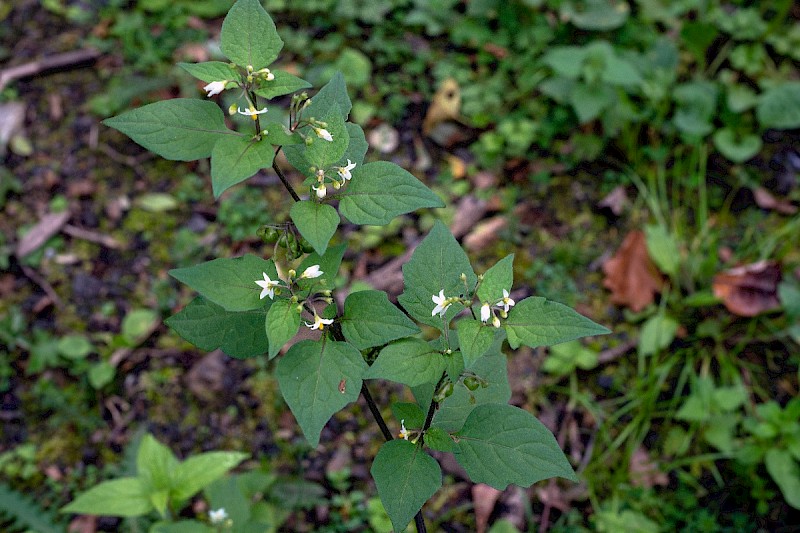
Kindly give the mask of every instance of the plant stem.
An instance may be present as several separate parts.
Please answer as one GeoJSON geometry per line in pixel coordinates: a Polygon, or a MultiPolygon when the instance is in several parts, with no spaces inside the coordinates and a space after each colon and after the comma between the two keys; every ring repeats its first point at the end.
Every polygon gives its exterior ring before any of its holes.
{"type": "Polygon", "coordinates": [[[380,429],[384,437],[387,442],[393,440],[393,436],[379,410],[367,387],[366,383],[362,382],[361,394],[364,398],[380,429]]]}
{"type": "MultiPolygon", "coordinates": [[[[299,196],[288,181],[288,180],[281,170],[277,163],[276,159],[273,159],[272,167],[278,176],[284,186],[290,194],[295,202],[299,202],[301,200],[299,196]]],[[[275,152],[275,156],[276,158],[282,147],[278,146],[275,152]]]]}

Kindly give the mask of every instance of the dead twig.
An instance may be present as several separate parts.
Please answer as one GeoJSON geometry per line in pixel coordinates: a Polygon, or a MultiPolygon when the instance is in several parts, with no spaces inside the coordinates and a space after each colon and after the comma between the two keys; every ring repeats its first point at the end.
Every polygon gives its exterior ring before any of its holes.
{"type": "Polygon", "coordinates": [[[637,347],[639,341],[634,339],[635,340],[629,340],[619,345],[601,352],[598,356],[598,364],[606,364],[618,358],[637,347]]]}
{"type": "Polygon", "coordinates": [[[9,83],[15,80],[32,76],[51,70],[77,66],[93,61],[98,58],[101,54],[98,50],[92,49],[82,49],[44,57],[34,61],[6,68],[0,71],[0,90],[4,89],[9,83]]]}
{"type": "Polygon", "coordinates": [[[72,237],[83,240],[99,244],[107,248],[113,249],[117,249],[121,248],[121,244],[111,236],[102,234],[67,224],[62,228],[62,232],[72,237]]]}
{"type": "Polygon", "coordinates": [[[62,302],[51,285],[31,267],[22,264],[21,268],[26,277],[27,277],[41,288],[55,306],[60,307],[62,302]]]}

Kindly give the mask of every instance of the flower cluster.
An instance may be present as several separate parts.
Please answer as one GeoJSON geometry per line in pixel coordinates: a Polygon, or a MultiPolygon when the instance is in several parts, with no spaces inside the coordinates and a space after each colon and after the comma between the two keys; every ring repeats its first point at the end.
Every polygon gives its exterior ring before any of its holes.
{"type": "MultiPolygon", "coordinates": [[[[509,309],[515,305],[515,301],[510,296],[509,291],[503,288],[503,296],[497,300],[491,305],[488,301],[483,303],[480,310],[480,319],[485,324],[491,320],[492,325],[498,329],[501,325],[501,321],[495,313],[496,309],[502,318],[507,318],[509,309]]],[[[448,297],[444,295],[444,290],[440,290],[438,295],[432,295],[432,301],[436,304],[432,311],[431,316],[438,314],[443,317],[450,306],[454,303],[461,301],[460,297],[448,297]]]]}
{"type": "MultiPolygon", "coordinates": [[[[272,280],[266,272],[262,272],[263,276],[263,280],[255,280],[255,283],[262,288],[259,298],[263,299],[268,296],[270,299],[274,299],[275,293],[275,289],[279,287],[287,287],[288,285],[280,279],[272,280]]],[[[320,270],[320,265],[312,265],[304,270],[298,279],[313,279],[321,276],[324,272],[320,270]]],[[[290,269],[289,274],[290,279],[294,278],[295,272],[290,269]]]]}
{"type": "Polygon", "coordinates": [[[327,193],[327,183],[330,182],[334,189],[340,189],[344,184],[352,179],[351,171],[357,166],[347,158],[347,165],[333,168],[340,179],[328,177],[323,169],[316,169],[316,185],[312,185],[312,190],[315,191],[317,198],[322,199],[326,197],[327,193]]]}

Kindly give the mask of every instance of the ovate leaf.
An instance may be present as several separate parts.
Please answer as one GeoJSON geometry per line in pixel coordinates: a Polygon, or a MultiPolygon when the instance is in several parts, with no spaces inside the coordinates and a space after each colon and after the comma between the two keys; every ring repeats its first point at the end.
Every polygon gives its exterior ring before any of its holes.
{"type": "Polygon", "coordinates": [[[511,290],[513,282],[513,264],[514,254],[510,254],[495,264],[485,273],[477,291],[477,295],[480,303],[487,302],[492,304],[503,297],[503,290],[511,290]]]}
{"type": "Polygon", "coordinates": [[[348,341],[360,350],[382,345],[392,341],[419,333],[419,328],[403,312],[390,302],[386,293],[379,291],[368,290],[351,293],[347,298],[344,305],[344,313],[341,321],[342,331],[348,341]]]}
{"type": "Polygon", "coordinates": [[[166,320],[166,324],[186,340],[204,351],[211,351],[219,348],[229,356],[237,358],[247,358],[267,353],[268,343],[264,328],[264,324],[266,313],[273,300],[263,299],[264,307],[248,311],[231,312],[199,295],[182,310],[166,320]]]}
{"type": "Polygon", "coordinates": [[[212,187],[215,198],[219,198],[222,192],[254,175],[259,169],[271,167],[274,156],[275,148],[267,139],[252,139],[245,136],[228,136],[219,140],[214,146],[211,156],[211,169],[212,187]]]}
{"type": "Polygon", "coordinates": [[[223,22],[220,37],[220,45],[225,56],[241,67],[253,66],[254,71],[266,67],[274,61],[283,47],[283,43],[271,18],[263,8],[258,0],[238,0],[229,11],[223,22]]]}
{"type": "Polygon", "coordinates": [[[359,397],[362,383],[362,375],[367,366],[359,351],[347,343],[328,341],[316,341],[306,340],[293,345],[285,355],[279,359],[276,374],[282,394],[312,447],[316,447],[319,442],[321,430],[333,414],[359,397]]]}
{"type": "Polygon", "coordinates": [[[786,502],[795,509],[800,509],[800,465],[796,462],[789,451],[773,448],[766,452],[764,459],[767,470],[780,489],[786,502]]]}
{"type": "Polygon", "coordinates": [[[340,220],[335,208],[327,204],[310,200],[306,201],[295,202],[290,209],[290,217],[303,237],[309,242],[318,254],[324,254],[331,238],[335,232],[340,220]]]}
{"type": "Polygon", "coordinates": [[[145,148],[167,159],[185,161],[195,160],[211,156],[214,145],[224,136],[234,134],[225,127],[223,112],[215,102],[179,98],[153,103],[126,112],[103,121],[104,124],[120,131],[145,148]]]}
{"type": "Polygon", "coordinates": [[[271,70],[274,76],[274,80],[262,82],[261,86],[253,91],[258,95],[268,99],[295,92],[302,89],[311,87],[310,83],[285,71],[277,70],[271,70]]]}
{"type": "MultiPolygon", "coordinates": [[[[398,300],[414,319],[437,328],[443,329],[443,320],[438,314],[432,317],[431,313],[435,306],[431,298],[442,290],[447,297],[457,296],[465,291],[465,285],[469,287],[474,286],[476,278],[466,254],[447,228],[438,220],[429,234],[417,247],[408,263],[403,265],[404,289],[398,300]],[[466,283],[460,279],[461,274],[466,275],[466,283]]],[[[445,314],[445,318],[449,320],[464,308],[459,304],[452,304],[445,314]]]]}
{"type": "Polygon", "coordinates": [[[265,260],[254,255],[249,254],[238,258],[221,258],[189,267],[170,270],[170,275],[198,292],[207,299],[229,311],[245,311],[262,308],[265,304],[259,297],[262,288],[254,282],[263,279],[264,271],[273,280],[279,279],[273,260],[265,260]]]}
{"type": "Polygon", "coordinates": [[[321,255],[315,252],[313,252],[304,259],[296,270],[299,275],[307,268],[314,265],[319,265],[320,269],[323,273],[321,277],[313,279],[300,279],[296,281],[298,285],[303,291],[312,286],[319,290],[330,289],[334,289],[337,275],[343,256],[347,244],[339,244],[341,245],[329,246],[325,253],[321,255]]]}
{"type": "Polygon", "coordinates": [[[494,342],[495,334],[497,330],[493,326],[484,324],[479,321],[464,318],[458,321],[456,325],[457,327],[460,350],[463,357],[464,367],[468,369],[477,360],[487,352],[494,342]]]}
{"type": "Polygon", "coordinates": [[[510,484],[527,487],[540,480],[558,476],[573,481],[578,479],[552,433],[530,413],[510,405],[487,404],[476,407],[467,418],[462,429],[456,434],[455,457],[475,483],[485,483],[499,490],[503,490],[510,484]]]}
{"type": "Polygon", "coordinates": [[[269,343],[269,357],[270,359],[276,356],[284,345],[296,335],[300,326],[301,319],[300,314],[296,309],[297,305],[286,299],[278,299],[270,308],[266,316],[266,332],[269,343]]]}
{"type": "Polygon", "coordinates": [[[239,77],[238,71],[232,67],[229,63],[217,61],[210,61],[201,63],[178,63],[178,65],[196,78],[208,83],[216,81],[229,80],[227,81],[237,80],[239,77]]]}
{"type": "Polygon", "coordinates": [[[374,461],[371,470],[379,495],[396,531],[403,531],[422,506],[441,486],[441,470],[437,462],[419,447],[406,440],[397,439],[383,444],[374,461]]]}
{"type": "Polygon", "coordinates": [[[641,355],[650,355],[654,354],[670,345],[674,339],[679,326],[677,321],[663,313],[658,313],[646,321],[642,327],[640,335],[638,350],[641,355]]]}
{"type": "Polygon", "coordinates": [[[385,379],[405,384],[412,387],[425,383],[438,381],[445,369],[444,355],[433,349],[427,342],[414,338],[400,340],[385,347],[380,353],[375,361],[364,374],[364,379],[385,379]]]}
{"type": "Polygon", "coordinates": [[[128,517],[143,516],[150,512],[153,508],[146,490],[141,480],[137,478],[128,477],[115,480],[103,482],[78,496],[74,501],[62,508],[60,512],[82,514],[128,517]]]}
{"type": "Polygon", "coordinates": [[[173,501],[178,504],[189,498],[224,475],[248,457],[246,453],[218,451],[220,452],[209,452],[190,457],[175,467],[173,477],[173,501]]]}
{"type": "Polygon", "coordinates": [[[304,113],[305,116],[319,118],[324,114],[334,105],[337,105],[342,116],[346,120],[352,107],[352,104],[347,92],[344,77],[340,72],[337,72],[326,85],[322,87],[318,93],[312,97],[311,103],[304,113]]]}
{"type": "Polygon", "coordinates": [[[531,297],[518,302],[511,310],[507,319],[502,321],[507,333],[510,346],[515,349],[523,344],[533,348],[540,346],[549,346],[583,337],[611,333],[608,329],[591,321],[565,305],[548,300],[542,297],[531,297]]]}
{"type": "Polygon", "coordinates": [[[345,124],[347,132],[349,136],[349,143],[347,149],[335,166],[345,166],[348,160],[352,163],[356,163],[358,166],[362,164],[369,147],[363,129],[358,125],[349,122],[345,124]]]}
{"type": "Polygon", "coordinates": [[[800,82],[786,82],[777,85],[763,93],[760,97],[756,111],[759,122],[764,128],[791,129],[800,127],[800,82]]]}
{"type": "Polygon", "coordinates": [[[367,225],[386,225],[396,216],[427,207],[445,207],[440,198],[409,172],[392,163],[386,162],[373,162],[355,168],[352,173],[352,179],[342,194],[339,210],[347,219],[356,224],[367,225]]]}
{"type": "Polygon", "coordinates": [[[304,155],[309,164],[315,167],[324,169],[338,161],[346,151],[349,141],[349,134],[346,128],[344,119],[337,104],[332,104],[323,115],[316,117],[326,124],[326,128],[332,138],[331,142],[317,136],[313,129],[309,129],[306,134],[313,140],[312,144],[293,147],[293,149],[305,149],[304,155]]]}

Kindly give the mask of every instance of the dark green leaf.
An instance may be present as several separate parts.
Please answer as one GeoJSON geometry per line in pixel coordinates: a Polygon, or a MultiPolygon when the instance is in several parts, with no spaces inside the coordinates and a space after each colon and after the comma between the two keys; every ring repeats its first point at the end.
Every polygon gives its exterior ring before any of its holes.
{"type": "Polygon", "coordinates": [[[460,349],[463,358],[464,368],[469,369],[474,362],[487,353],[493,343],[497,329],[490,325],[483,324],[479,321],[464,318],[456,322],[460,349]]]}
{"type": "Polygon", "coordinates": [[[455,447],[452,439],[449,434],[440,428],[436,427],[431,427],[425,432],[424,439],[425,445],[434,450],[446,452],[453,452],[455,447]]]}
{"type": "Polygon", "coordinates": [[[344,305],[344,312],[341,322],[343,334],[348,341],[360,350],[385,344],[394,340],[410,336],[419,333],[419,329],[403,312],[390,302],[385,292],[368,290],[351,293],[347,298],[344,305]]]}
{"type": "Polygon", "coordinates": [[[265,139],[251,139],[245,136],[229,136],[221,139],[215,144],[211,156],[211,167],[212,187],[215,198],[219,198],[222,192],[254,175],[258,170],[270,167],[273,161],[275,148],[265,139]]]}
{"type": "Polygon", "coordinates": [[[232,61],[242,67],[251,66],[254,70],[258,70],[271,64],[277,57],[283,46],[283,42],[278,34],[274,23],[271,18],[263,8],[258,0],[238,0],[229,11],[223,22],[220,37],[220,45],[223,53],[232,61]]]}
{"type": "Polygon", "coordinates": [[[513,282],[513,266],[514,254],[510,254],[495,264],[484,274],[477,291],[477,295],[480,303],[488,302],[492,305],[502,298],[504,289],[510,292],[513,282]]]}
{"type": "Polygon", "coordinates": [[[193,99],[171,99],[143,106],[102,121],[105,125],[117,129],[145,148],[167,159],[185,161],[189,161],[211,156],[215,144],[223,137],[236,134],[225,126],[223,113],[217,104],[213,102],[193,99]]]}
{"type": "Polygon", "coordinates": [[[270,359],[276,356],[284,345],[296,335],[299,329],[301,321],[300,313],[296,309],[297,305],[286,299],[278,299],[270,308],[266,316],[266,333],[269,340],[269,357],[270,359]]]}
{"type": "Polygon", "coordinates": [[[310,83],[285,71],[277,70],[271,71],[275,78],[270,81],[263,81],[259,87],[254,92],[259,96],[269,99],[298,91],[302,89],[311,87],[310,83]]]}
{"type": "MultiPolygon", "coordinates": [[[[438,220],[429,234],[417,247],[408,263],[403,266],[404,284],[404,291],[397,300],[413,318],[428,325],[443,329],[444,321],[439,315],[431,316],[435,305],[431,298],[442,290],[447,297],[457,296],[465,292],[465,287],[474,287],[476,278],[466,254],[447,228],[438,220]],[[461,281],[460,277],[462,273],[466,275],[466,283],[461,281]]],[[[452,304],[445,314],[445,318],[449,320],[464,308],[461,304],[452,304]]]]}
{"type": "Polygon", "coordinates": [[[422,506],[441,486],[441,470],[437,462],[420,448],[409,442],[401,439],[384,443],[374,460],[371,470],[379,495],[396,531],[403,531],[416,513],[420,510],[422,506]]]}
{"type": "Polygon", "coordinates": [[[394,417],[399,421],[403,422],[408,429],[417,429],[422,427],[425,419],[425,415],[418,404],[409,402],[396,402],[391,406],[394,417]]]}
{"type": "Polygon", "coordinates": [[[195,78],[208,83],[216,81],[231,81],[239,79],[239,72],[228,63],[217,61],[210,61],[201,63],[187,63],[181,62],[177,64],[195,78]]]}
{"type": "Polygon", "coordinates": [[[339,210],[347,219],[356,224],[367,225],[386,225],[396,216],[427,207],[445,207],[440,198],[409,172],[392,163],[386,162],[374,162],[356,167],[352,172],[352,179],[341,195],[339,210]]]}
{"type": "Polygon", "coordinates": [[[229,311],[246,311],[263,308],[265,304],[259,297],[262,289],[256,284],[256,280],[262,280],[264,272],[273,280],[278,280],[278,275],[273,260],[265,260],[254,255],[249,254],[238,258],[221,258],[189,267],[170,270],[170,275],[198,292],[207,299],[229,311]]]}
{"type": "Polygon", "coordinates": [[[297,270],[298,276],[307,268],[314,265],[319,265],[323,275],[318,278],[307,280],[299,280],[297,282],[301,289],[305,289],[312,286],[322,289],[334,289],[336,279],[346,246],[346,243],[334,246],[329,246],[324,255],[313,252],[306,257],[301,263],[297,270]]]}
{"type": "Polygon", "coordinates": [[[348,95],[343,75],[338,71],[326,85],[322,87],[318,93],[311,98],[312,102],[304,113],[304,117],[320,119],[333,105],[337,105],[342,116],[346,120],[352,107],[351,101],[348,95]]]}
{"type": "Polygon", "coordinates": [[[340,219],[336,209],[327,204],[310,200],[306,201],[295,202],[290,209],[290,217],[301,234],[312,246],[319,255],[324,254],[331,238],[337,229],[340,219]]]}
{"type": "Polygon", "coordinates": [[[281,391],[284,397],[312,447],[316,447],[319,441],[321,430],[333,414],[358,398],[362,383],[362,375],[367,366],[358,350],[346,343],[322,340],[318,341],[304,340],[292,346],[286,354],[278,360],[276,374],[281,391]]]}
{"type": "Polygon", "coordinates": [[[530,413],[510,405],[487,404],[476,407],[467,418],[462,429],[456,434],[455,457],[475,483],[485,483],[499,490],[503,490],[510,484],[527,487],[540,480],[558,476],[577,482],[577,478],[552,433],[530,413]]]}
{"type": "Polygon", "coordinates": [[[502,321],[507,333],[510,346],[514,349],[518,348],[521,344],[534,348],[540,346],[548,346],[583,337],[611,333],[608,329],[593,322],[565,305],[547,300],[542,297],[530,297],[519,302],[510,310],[508,318],[502,321]]]}
{"type": "Polygon", "coordinates": [[[261,301],[265,304],[264,308],[241,312],[231,312],[199,295],[182,310],[164,322],[186,340],[201,349],[207,351],[219,349],[234,358],[246,358],[264,354],[268,349],[268,343],[264,328],[265,317],[272,300],[266,299],[261,301]]]}
{"type": "Polygon", "coordinates": [[[382,350],[375,361],[364,374],[364,379],[384,379],[405,384],[412,387],[429,382],[437,382],[446,368],[443,354],[436,351],[425,342],[415,338],[408,338],[388,345],[382,350]]]}

